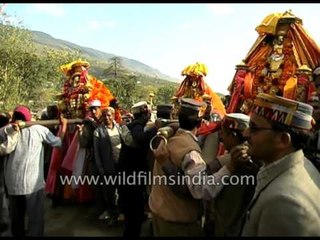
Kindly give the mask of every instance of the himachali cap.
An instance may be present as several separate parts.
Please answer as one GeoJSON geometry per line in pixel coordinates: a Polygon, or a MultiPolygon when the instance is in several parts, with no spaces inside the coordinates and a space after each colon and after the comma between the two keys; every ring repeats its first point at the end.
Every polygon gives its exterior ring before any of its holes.
{"type": "Polygon", "coordinates": [[[195,100],[191,98],[182,98],[181,101],[180,109],[179,114],[190,115],[190,116],[203,117],[204,114],[207,106],[208,105],[204,102],[195,100]]]}
{"type": "Polygon", "coordinates": [[[242,113],[228,113],[230,114],[226,114],[222,122],[222,126],[227,128],[232,129],[243,131],[249,127],[249,122],[250,118],[249,116],[242,113]]]}
{"type": "Polygon", "coordinates": [[[89,107],[101,107],[101,101],[99,100],[94,100],[89,103],[89,107]]]}
{"type": "Polygon", "coordinates": [[[132,114],[136,114],[144,112],[147,112],[148,110],[148,103],[146,101],[143,101],[139,102],[135,104],[131,107],[131,110],[132,114]]]}
{"type": "Polygon", "coordinates": [[[166,113],[171,113],[173,109],[173,105],[171,104],[161,104],[157,105],[157,112],[166,113]]]}
{"type": "Polygon", "coordinates": [[[314,121],[312,117],[313,110],[312,106],[304,103],[281,97],[267,94],[261,93],[257,95],[253,105],[252,112],[269,120],[288,126],[295,128],[301,129],[310,130],[314,121]]]}

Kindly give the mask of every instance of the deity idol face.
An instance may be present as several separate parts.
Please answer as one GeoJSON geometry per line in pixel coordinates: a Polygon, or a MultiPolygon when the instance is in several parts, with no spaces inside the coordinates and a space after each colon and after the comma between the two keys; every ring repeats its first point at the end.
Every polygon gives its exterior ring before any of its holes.
{"type": "Polygon", "coordinates": [[[73,87],[77,87],[79,85],[80,79],[80,75],[76,75],[78,76],[73,77],[72,81],[72,85],[73,87]]]}

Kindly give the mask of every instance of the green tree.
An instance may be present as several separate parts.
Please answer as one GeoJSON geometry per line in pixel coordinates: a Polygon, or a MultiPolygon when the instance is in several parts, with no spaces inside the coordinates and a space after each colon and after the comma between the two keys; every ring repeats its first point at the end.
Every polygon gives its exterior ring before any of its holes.
{"type": "Polygon", "coordinates": [[[52,49],[48,48],[44,48],[41,53],[42,57],[42,73],[45,80],[45,85],[39,89],[39,94],[43,95],[44,99],[45,97],[47,101],[53,101],[56,95],[62,92],[63,85],[66,79],[64,75],[60,70],[60,66],[68,63],[80,58],[81,54],[79,51],[61,50],[52,49]]]}
{"type": "Polygon", "coordinates": [[[48,103],[53,101],[56,94],[60,91],[64,80],[63,75],[59,70],[59,66],[75,59],[79,57],[80,53],[60,50],[43,49],[39,51],[34,44],[32,37],[32,32],[22,26],[22,22],[18,21],[10,21],[11,17],[1,11],[0,17],[0,101],[4,110],[12,110],[18,104],[25,104],[37,109],[45,107],[48,103]]]}
{"type": "Polygon", "coordinates": [[[111,91],[114,96],[116,96],[123,109],[128,109],[132,106],[135,101],[136,90],[137,80],[137,76],[133,73],[129,73],[123,68],[121,58],[119,57],[114,57],[110,59],[110,63],[108,67],[104,70],[103,74],[104,78],[103,82],[111,91]]]}
{"type": "Polygon", "coordinates": [[[17,104],[27,104],[29,98],[34,94],[35,86],[41,85],[41,78],[39,72],[40,64],[41,62],[35,53],[35,49],[32,42],[32,38],[30,32],[23,28],[4,24],[0,24],[0,69],[1,67],[0,76],[0,93],[1,91],[0,100],[3,102],[7,109],[12,109],[17,104]]]}
{"type": "Polygon", "coordinates": [[[110,78],[103,81],[105,85],[109,88],[113,95],[116,96],[122,108],[126,109],[130,109],[130,108],[133,104],[135,102],[135,98],[134,98],[136,90],[136,77],[133,75],[121,75],[116,78],[110,78]]]}
{"type": "Polygon", "coordinates": [[[109,66],[105,69],[105,73],[104,71],[105,76],[110,77],[114,77],[112,78],[117,79],[120,75],[120,77],[123,76],[123,72],[122,59],[119,57],[112,57],[111,59],[110,57],[110,62],[109,66]]]}
{"type": "MultiPolygon", "coordinates": [[[[151,92],[155,93],[157,89],[155,86],[143,84],[142,83],[138,83],[136,93],[135,98],[135,102],[142,101],[148,101],[149,99],[149,95],[151,92]]],[[[155,101],[156,97],[155,95],[154,101],[155,101]]]]}
{"type": "Polygon", "coordinates": [[[175,94],[176,88],[175,86],[171,85],[167,86],[165,86],[159,87],[156,93],[156,96],[157,104],[166,104],[170,103],[170,101],[171,97],[175,94]]]}

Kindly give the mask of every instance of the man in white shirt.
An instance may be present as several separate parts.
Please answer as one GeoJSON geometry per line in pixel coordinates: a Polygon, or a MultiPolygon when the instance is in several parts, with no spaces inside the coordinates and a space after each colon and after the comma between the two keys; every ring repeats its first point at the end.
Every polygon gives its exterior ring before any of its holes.
{"type": "MultiPolygon", "coordinates": [[[[59,138],[53,135],[48,128],[40,125],[35,125],[22,129],[16,144],[15,150],[8,155],[5,162],[5,183],[8,191],[9,199],[9,207],[11,222],[11,228],[13,236],[23,237],[24,236],[43,236],[44,232],[44,199],[45,195],[44,190],[45,183],[44,178],[43,142],[55,147],[61,147],[67,125],[67,120],[62,117],[59,118],[62,124],[62,132],[59,138]],[[25,215],[29,216],[28,217],[27,235],[25,231],[25,215]]],[[[30,121],[32,116],[28,107],[24,106],[17,106],[14,111],[13,115],[12,122],[23,121],[30,121]]]]}

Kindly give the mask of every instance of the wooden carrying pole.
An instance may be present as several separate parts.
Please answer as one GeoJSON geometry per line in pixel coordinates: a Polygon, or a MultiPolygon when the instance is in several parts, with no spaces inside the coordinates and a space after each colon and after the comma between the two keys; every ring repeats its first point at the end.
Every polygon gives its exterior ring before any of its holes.
{"type": "MultiPolygon", "coordinates": [[[[22,127],[28,127],[33,125],[37,125],[48,126],[58,125],[60,124],[60,120],[56,119],[52,120],[41,120],[35,121],[19,122],[19,126],[22,127]]],[[[83,119],[78,118],[76,119],[67,119],[67,124],[79,124],[83,123],[83,119]]]]}

